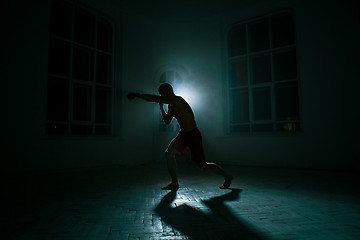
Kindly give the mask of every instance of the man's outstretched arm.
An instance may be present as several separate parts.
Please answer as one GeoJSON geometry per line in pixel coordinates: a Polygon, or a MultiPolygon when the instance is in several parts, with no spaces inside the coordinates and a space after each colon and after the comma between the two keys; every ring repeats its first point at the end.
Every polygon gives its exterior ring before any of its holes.
{"type": "Polygon", "coordinates": [[[162,99],[163,97],[157,95],[147,94],[140,94],[139,97],[140,98],[146,101],[151,102],[155,102],[164,103],[164,99],[162,99]]]}
{"type": "Polygon", "coordinates": [[[135,98],[140,98],[146,101],[151,102],[156,102],[170,104],[172,101],[169,99],[165,97],[156,95],[148,94],[132,93],[130,93],[126,96],[131,100],[135,98]]]}

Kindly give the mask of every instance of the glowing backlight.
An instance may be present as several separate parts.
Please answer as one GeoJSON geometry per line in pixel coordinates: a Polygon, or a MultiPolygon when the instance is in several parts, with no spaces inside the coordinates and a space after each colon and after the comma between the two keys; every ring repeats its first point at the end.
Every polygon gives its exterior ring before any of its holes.
{"type": "Polygon", "coordinates": [[[174,86],[174,90],[175,94],[184,98],[189,104],[193,109],[199,107],[199,96],[195,88],[188,85],[180,84],[174,86]]]}

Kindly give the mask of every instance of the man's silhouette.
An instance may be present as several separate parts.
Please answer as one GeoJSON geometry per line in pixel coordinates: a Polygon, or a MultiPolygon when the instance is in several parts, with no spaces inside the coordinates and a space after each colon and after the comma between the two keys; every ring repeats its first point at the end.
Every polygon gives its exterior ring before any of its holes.
{"type": "Polygon", "coordinates": [[[146,101],[153,102],[157,102],[160,104],[160,108],[163,119],[166,124],[170,124],[173,118],[176,118],[179,124],[181,129],[175,138],[170,143],[165,153],[167,161],[167,165],[171,178],[172,182],[168,185],[162,188],[164,190],[175,190],[179,188],[179,185],[176,170],[176,163],[175,156],[176,154],[181,155],[185,153],[188,148],[190,148],[192,161],[196,163],[198,167],[207,171],[224,177],[224,184],[219,187],[223,189],[229,187],[233,178],[233,177],[224,171],[224,170],[214,163],[209,163],[205,161],[201,134],[197,127],[192,109],[189,105],[181,96],[176,96],[174,93],[171,84],[163,83],[158,90],[161,96],[148,94],[132,93],[127,94],[129,99],[140,98],[146,101]],[[163,104],[168,104],[168,110],[166,113],[163,107],[163,104]]]}

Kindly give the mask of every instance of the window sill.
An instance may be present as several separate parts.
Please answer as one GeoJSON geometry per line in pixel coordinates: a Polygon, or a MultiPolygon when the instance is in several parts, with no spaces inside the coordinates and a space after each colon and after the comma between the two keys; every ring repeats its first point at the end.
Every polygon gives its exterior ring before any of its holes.
{"type": "Polygon", "coordinates": [[[62,140],[71,141],[120,141],[123,139],[119,136],[113,136],[109,135],[105,136],[98,135],[84,136],[73,136],[55,135],[44,135],[39,139],[44,140],[51,140],[58,141],[62,140]]]}
{"type": "Polygon", "coordinates": [[[304,132],[271,132],[267,133],[261,132],[263,133],[226,133],[222,136],[221,137],[217,137],[217,139],[222,139],[241,138],[245,137],[252,138],[275,138],[294,137],[303,137],[308,135],[304,132]]]}

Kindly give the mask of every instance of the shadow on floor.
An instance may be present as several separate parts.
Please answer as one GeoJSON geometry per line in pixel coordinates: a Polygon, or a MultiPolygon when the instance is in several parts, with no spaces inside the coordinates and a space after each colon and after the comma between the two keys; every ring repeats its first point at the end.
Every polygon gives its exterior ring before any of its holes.
{"type": "Polygon", "coordinates": [[[234,216],[230,209],[223,203],[226,201],[235,201],[239,199],[241,189],[231,189],[231,192],[208,200],[203,200],[203,202],[211,211],[211,213],[205,213],[197,209],[186,204],[176,207],[171,207],[171,204],[176,197],[176,191],[172,191],[165,195],[155,209],[155,210],[160,216],[163,221],[175,229],[181,232],[190,239],[214,239],[261,240],[268,239],[247,226],[234,216]]]}

